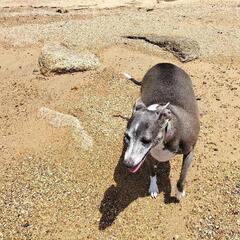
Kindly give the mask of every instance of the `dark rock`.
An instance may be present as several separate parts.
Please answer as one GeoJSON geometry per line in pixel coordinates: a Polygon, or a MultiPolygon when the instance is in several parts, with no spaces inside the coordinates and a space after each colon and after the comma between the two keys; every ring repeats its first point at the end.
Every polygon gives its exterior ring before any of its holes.
{"type": "Polygon", "coordinates": [[[23,224],[20,226],[27,228],[25,227],[29,227],[31,225],[27,222],[23,224]]]}
{"type": "Polygon", "coordinates": [[[64,14],[62,13],[68,13],[68,10],[66,9],[57,9],[56,12],[64,14]]]}
{"type": "Polygon", "coordinates": [[[131,39],[136,39],[143,40],[147,42],[158,46],[165,50],[169,51],[170,52],[175,56],[182,62],[188,62],[190,61],[198,58],[200,54],[199,55],[200,49],[198,43],[195,41],[184,37],[174,36],[164,36],[152,35],[148,35],[140,36],[136,35],[134,36],[126,36],[126,38],[131,39]]]}

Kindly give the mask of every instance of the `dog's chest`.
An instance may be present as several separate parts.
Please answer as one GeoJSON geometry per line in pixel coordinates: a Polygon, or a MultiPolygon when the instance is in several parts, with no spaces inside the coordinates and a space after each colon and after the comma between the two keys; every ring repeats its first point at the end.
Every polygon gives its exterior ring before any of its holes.
{"type": "Polygon", "coordinates": [[[153,148],[150,151],[150,152],[152,156],[153,157],[160,162],[164,162],[169,161],[174,155],[175,157],[175,154],[166,149],[165,150],[163,144],[159,144],[157,145],[153,148]]]}

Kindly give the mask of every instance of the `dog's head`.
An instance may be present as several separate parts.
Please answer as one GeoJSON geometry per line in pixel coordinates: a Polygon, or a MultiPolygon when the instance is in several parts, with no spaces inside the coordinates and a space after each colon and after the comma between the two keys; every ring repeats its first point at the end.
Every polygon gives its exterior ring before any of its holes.
{"type": "Polygon", "coordinates": [[[140,98],[134,105],[132,115],[128,123],[124,138],[126,146],[126,150],[123,162],[128,167],[129,171],[133,173],[137,171],[143,163],[145,158],[147,154],[155,145],[164,141],[165,132],[168,122],[171,118],[171,112],[168,108],[169,103],[163,106],[156,104],[150,105],[147,108],[140,98]]]}

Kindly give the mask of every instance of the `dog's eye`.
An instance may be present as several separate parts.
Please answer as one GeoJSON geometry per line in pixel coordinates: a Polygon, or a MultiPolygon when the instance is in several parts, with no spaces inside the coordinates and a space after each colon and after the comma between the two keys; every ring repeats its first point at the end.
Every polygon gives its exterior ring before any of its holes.
{"type": "Polygon", "coordinates": [[[144,138],[142,138],[141,141],[144,145],[149,145],[151,142],[151,140],[144,138]]]}
{"type": "Polygon", "coordinates": [[[128,143],[130,140],[130,136],[127,134],[125,134],[124,138],[126,143],[128,143]]]}

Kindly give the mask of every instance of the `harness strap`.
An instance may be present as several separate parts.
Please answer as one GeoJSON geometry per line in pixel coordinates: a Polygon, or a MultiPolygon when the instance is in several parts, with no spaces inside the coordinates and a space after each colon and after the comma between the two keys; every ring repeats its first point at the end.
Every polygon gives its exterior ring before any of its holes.
{"type": "Polygon", "coordinates": [[[173,133],[171,127],[171,121],[168,121],[166,127],[165,127],[164,142],[165,143],[172,137],[173,133]]]}

